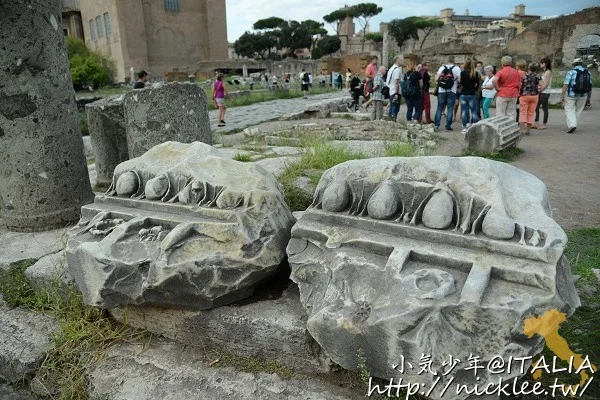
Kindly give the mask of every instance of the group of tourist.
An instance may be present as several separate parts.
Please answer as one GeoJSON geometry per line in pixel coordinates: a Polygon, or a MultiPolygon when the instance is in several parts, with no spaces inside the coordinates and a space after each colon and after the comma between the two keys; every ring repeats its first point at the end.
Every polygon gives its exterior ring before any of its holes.
{"type": "MultiPolygon", "coordinates": [[[[455,64],[454,56],[449,56],[446,64],[440,66],[434,77],[430,76],[428,63],[417,64],[412,58],[404,59],[400,56],[395,57],[389,71],[385,66],[378,67],[378,57],[373,55],[365,70],[365,77],[361,80],[358,73],[353,73],[349,68],[346,76],[347,88],[352,93],[352,103],[348,105],[349,111],[359,111],[361,96],[365,98],[361,106],[366,109],[373,105],[372,119],[383,119],[384,105],[388,104],[387,118],[395,121],[400,110],[401,98],[406,102],[406,122],[422,122],[424,117],[427,124],[434,123],[434,130],[438,131],[445,115],[445,129],[450,132],[460,105],[462,133],[466,134],[469,126],[490,117],[490,107],[496,98],[496,116],[507,116],[515,118],[523,135],[530,135],[530,129],[547,129],[548,117],[548,105],[552,83],[552,67],[550,58],[543,58],[539,63],[517,60],[514,69],[512,57],[504,56],[501,60],[501,68],[496,74],[492,65],[485,66],[480,62],[468,59],[460,66],[455,64]],[[433,94],[438,100],[434,120],[431,119],[430,85],[433,79],[435,87],[433,94]],[[543,120],[540,126],[540,107],[543,113],[543,120]]],[[[564,81],[561,99],[564,105],[568,133],[574,133],[579,116],[585,106],[591,107],[589,100],[591,92],[591,74],[583,66],[582,58],[574,58],[573,69],[568,72],[564,81]],[[579,77],[583,72],[584,78],[579,77]]]]}

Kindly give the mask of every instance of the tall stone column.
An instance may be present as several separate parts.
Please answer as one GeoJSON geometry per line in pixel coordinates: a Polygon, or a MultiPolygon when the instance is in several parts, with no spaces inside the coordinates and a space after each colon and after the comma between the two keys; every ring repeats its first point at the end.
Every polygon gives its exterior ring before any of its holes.
{"type": "Polygon", "coordinates": [[[392,67],[391,66],[389,60],[388,61],[389,55],[389,31],[385,30],[383,34],[382,49],[382,56],[381,65],[385,66],[388,68],[392,67]]]}
{"type": "Polygon", "coordinates": [[[64,40],[59,0],[23,0],[0,3],[0,104],[0,204],[1,214],[8,228],[15,231],[42,231],[64,226],[79,219],[81,206],[93,201],[81,134],[64,40]]]}

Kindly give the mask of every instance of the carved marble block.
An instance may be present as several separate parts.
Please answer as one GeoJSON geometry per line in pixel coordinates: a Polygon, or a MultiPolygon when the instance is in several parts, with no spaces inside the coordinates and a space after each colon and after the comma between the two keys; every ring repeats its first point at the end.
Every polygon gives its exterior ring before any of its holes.
{"type": "MultiPolygon", "coordinates": [[[[541,338],[528,339],[523,333],[523,319],[554,307],[570,315],[580,304],[568,263],[563,254],[567,236],[551,217],[545,185],[534,176],[509,165],[480,158],[416,157],[360,160],[343,163],[325,172],[316,190],[313,203],[293,227],[291,240],[287,248],[293,281],[299,285],[301,300],[308,314],[308,330],[330,358],[345,368],[357,369],[359,349],[365,354],[368,371],[375,376],[423,383],[429,389],[436,377],[430,373],[418,374],[420,357],[431,356],[433,368],[441,372],[450,355],[463,361],[444,381],[454,377],[457,383],[476,383],[474,375],[463,370],[470,355],[479,357],[483,365],[493,357],[526,356],[540,352],[541,338]],[[417,367],[400,373],[395,367],[404,359],[417,367]]],[[[481,386],[489,380],[496,382],[500,376],[479,371],[481,386]]],[[[443,398],[465,398],[447,393],[443,398]]],[[[518,374],[518,368],[513,368],[512,375],[518,374]]]]}
{"type": "Polygon", "coordinates": [[[284,201],[279,185],[273,176],[259,166],[222,158],[214,147],[198,142],[187,144],[167,142],[153,148],[142,156],[119,164],[115,169],[111,187],[105,196],[97,196],[93,204],[82,207],[82,218],[79,224],[69,232],[67,259],[70,270],[87,304],[110,308],[130,304],[192,309],[206,309],[229,303],[250,296],[256,286],[276,271],[285,254],[293,217],[284,201]]]}
{"type": "Polygon", "coordinates": [[[465,141],[468,150],[472,151],[488,153],[502,151],[517,146],[521,137],[518,124],[512,117],[504,116],[498,116],[483,120],[473,125],[469,128],[465,137],[465,141]]]}

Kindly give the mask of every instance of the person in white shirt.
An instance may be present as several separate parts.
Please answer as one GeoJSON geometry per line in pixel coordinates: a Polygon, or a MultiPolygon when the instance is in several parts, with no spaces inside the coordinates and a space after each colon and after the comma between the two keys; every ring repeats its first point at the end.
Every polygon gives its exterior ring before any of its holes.
{"type": "Polygon", "coordinates": [[[435,126],[434,130],[438,132],[441,121],[441,117],[444,107],[447,107],[446,116],[446,131],[451,131],[453,130],[451,126],[452,123],[454,106],[457,98],[457,91],[458,81],[460,77],[460,68],[454,65],[454,56],[450,55],[448,58],[448,63],[440,67],[435,77],[436,82],[438,82],[438,101],[435,119],[435,126]],[[447,80],[443,73],[445,69],[451,70],[452,77],[449,78],[453,80],[452,86],[449,88],[442,87],[447,80]]]}
{"type": "Polygon", "coordinates": [[[402,68],[401,66],[403,61],[401,56],[396,56],[393,61],[393,65],[389,70],[387,75],[386,86],[388,86],[390,91],[390,101],[389,112],[388,114],[392,121],[395,121],[400,109],[400,78],[402,75],[402,68]]]}
{"type": "Polygon", "coordinates": [[[482,99],[483,97],[482,107],[483,119],[486,119],[490,117],[489,112],[489,108],[496,94],[492,81],[494,77],[493,72],[493,68],[490,64],[484,68],[485,76],[484,81],[482,85],[482,99]]]}

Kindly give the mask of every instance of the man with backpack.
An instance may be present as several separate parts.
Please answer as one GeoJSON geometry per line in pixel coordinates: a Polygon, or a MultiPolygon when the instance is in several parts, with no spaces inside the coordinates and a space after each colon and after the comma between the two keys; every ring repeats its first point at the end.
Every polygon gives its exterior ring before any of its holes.
{"type": "Polygon", "coordinates": [[[303,68],[301,74],[300,72],[301,87],[304,97],[304,99],[308,99],[307,94],[309,86],[310,81],[310,77],[308,71],[307,73],[303,68]]]}
{"type": "Polygon", "coordinates": [[[435,117],[435,126],[434,130],[438,132],[441,121],[441,117],[444,107],[447,107],[446,118],[446,131],[451,131],[453,130],[451,126],[452,122],[454,106],[457,98],[457,83],[460,76],[460,68],[454,65],[454,56],[450,55],[448,58],[448,64],[441,66],[436,74],[435,79],[438,85],[438,102],[435,117]]]}
{"type": "Polygon", "coordinates": [[[574,133],[576,129],[578,120],[585,106],[587,95],[591,90],[592,85],[590,72],[582,66],[583,61],[580,57],[573,60],[573,68],[566,74],[562,90],[561,100],[564,104],[565,116],[569,134],[574,133]]]}

